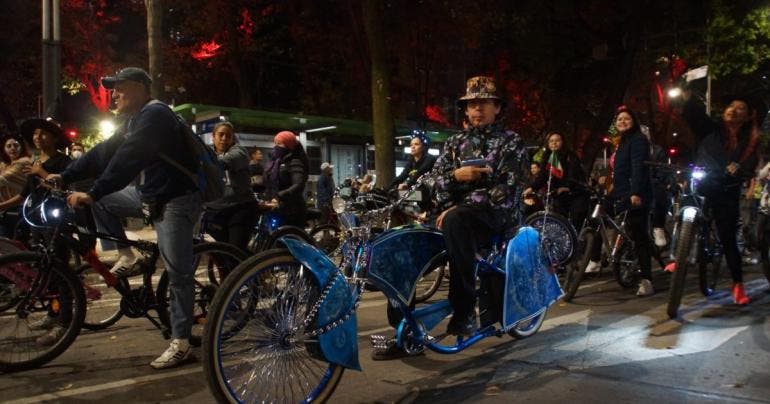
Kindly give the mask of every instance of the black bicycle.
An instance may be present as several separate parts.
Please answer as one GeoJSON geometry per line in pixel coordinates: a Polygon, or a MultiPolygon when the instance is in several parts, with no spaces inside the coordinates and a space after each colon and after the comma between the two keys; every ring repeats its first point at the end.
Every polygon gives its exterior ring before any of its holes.
{"type": "MultiPolygon", "coordinates": [[[[77,225],[66,203],[67,192],[40,187],[29,196],[23,206],[23,216],[40,237],[40,242],[33,243],[31,250],[0,256],[0,281],[4,291],[0,296],[0,372],[25,370],[38,367],[54,359],[68,348],[79,334],[89,310],[94,314],[94,324],[103,324],[116,321],[123,315],[133,318],[145,317],[169,339],[168,279],[165,271],[160,277],[157,290],[153,287],[159,254],[157,244],[149,241],[123,239],[100,233],[91,233],[77,225]],[[141,282],[136,285],[126,277],[116,277],[99,258],[89,243],[84,242],[89,236],[111,240],[131,247],[140,252],[142,258],[137,261],[135,271],[141,275],[141,282]],[[94,288],[95,282],[85,281],[96,276],[79,276],[71,269],[68,257],[70,251],[77,253],[106,284],[110,289],[118,292],[114,297],[94,288]],[[99,296],[86,296],[89,288],[96,290],[99,296]],[[103,306],[108,308],[102,311],[97,302],[106,302],[103,306]]],[[[235,267],[246,257],[239,249],[224,243],[201,243],[194,247],[196,270],[196,323],[203,324],[214,289],[222,278],[221,273],[235,267]]]]}
{"type": "Polygon", "coordinates": [[[670,318],[676,318],[683,294],[687,272],[691,266],[695,265],[698,270],[700,291],[705,296],[712,296],[719,279],[723,255],[722,246],[714,227],[711,210],[704,197],[698,193],[698,185],[707,175],[712,174],[699,167],[679,168],[678,171],[690,173],[690,180],[681,195],[678,204],[679,208],[675,214],[677,219],[672,238],[675,243],[673,248],[676,266],[671,281],[667,313],[670,318]]]}

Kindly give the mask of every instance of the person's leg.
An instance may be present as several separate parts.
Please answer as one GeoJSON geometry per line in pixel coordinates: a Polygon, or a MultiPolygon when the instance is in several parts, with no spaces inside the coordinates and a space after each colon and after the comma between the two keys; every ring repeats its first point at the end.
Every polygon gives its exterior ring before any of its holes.
{"type": "MultiPolygon", "coordinates": [[[[142,203],[138,192],[134,186],[128,186],[122,190],[105,196],[93,204],[92,211],[98,231],[122,238],[126,237],[121,218],[126,217],[132,217],[143,218],[142,203]]],[[[117,249],[119,246],[114,242],[107,240],[101,240],[102,249],[106,251],[117,249]]]]}
{"type": "Polygon", "coordinates": [[[459,206],[446,214],[443,224],[443,232],[449,257],[450,277],[449,300],[454,312],[450,325],[450,332],[459,331],[452,326],[465,327],[475,312],[475,275],[476,253],[479,246],[488,243],[490,237],[493,230],[493,220],[491,212],[464,206],[459,206]]]}
{"type": "Polygon", "coordinates": [[[634,240],[634,249],[640,269],[641,277],[637,294],[639,296],[647,296],[655,293],[652,285],[650,245],[651,243],[649,238],[648,223],[649,210],[641,208],[630,210],[627,215],[626,220],[629,236],[634,240]]]}
{"type": "Polygon", "coordinates": [[[252,235],[256,223],[258,219],[258,213],[256,203],[240,204],[232,213],[228,220],[228,242],[246,252],[248,243],[252,235]]]}
{"type": "Polygon", "coordinates": [[[155,368],[165,368],[175,366],[187,359],[190,351],[188,341],[191,335],[194,299],[194,270],[192,262],[193,254],[193,231],[200,212],[201,203],[199,194],[195,193],[173,199],[166,204],[160,218],[154,221],[157,234],[158,246],[169,277],[170,303],[170,314],[172,341],[170,348],[150,364],[155,368]]]}

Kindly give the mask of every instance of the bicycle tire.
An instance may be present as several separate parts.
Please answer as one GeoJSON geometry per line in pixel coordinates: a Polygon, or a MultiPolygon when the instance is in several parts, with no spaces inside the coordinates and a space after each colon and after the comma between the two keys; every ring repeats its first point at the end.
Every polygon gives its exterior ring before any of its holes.
{"type": "Polygon", "coordinates": [[[336,251],[341,242],[341,230],[338,225],[330,224],[322,224],[312,228],[308,234],[318,248],[328,255],[336,251]]]}
{"type": "Polygon", "coordinates": [[[122,318],[123,314],[120,305],[120,301],[122,297],[115,289],[108,286],[100,275],[88,264],[82,264],[75,271],[83,285],[86,298],[87,309],[83,324],[83,328],[94,331],[103,330],[113,325],[122,318]]]}
{"type": "Polygon", "coordinates": [[[35,252],[21,252],[0,256],[0,276],[14,284],[21,297],[15,300],[15,304],[0,315],[0,355],[0,372],[13,372],[37,368],[53,360],[67,350],[79,334],[86,313],[86,300],[82,285],[75,273],[63,264],[53,261],[45,265],[43,255],[35,252]],[[49,328],[32,329],[31,325],[48,319],[49,328]],[[39,280],[41,273],[46,279],[40,280],[47,285],[43,287],[35,286],[35,281],[39,280]],[[43,342],[44,338],[51,342],[43,342]]]}
{"type": "Polygon", "coordinates": [[[577,237],[576,233],[573,227],[565,217],[555,212],[547,212],[542,211],[533,213],[525,219],[524,224],[535,228],[540,234],[541,238],[541,242],[546,248],[545,254],[550,264],[558,266],[565,265],[574,254],[577,237]]]}
{"type": "Polygon", "coordinates": [[[544,321],[547,314],[548,309],[546,308],[543,312],[526,321],[519,322],[506,333],[510,336],[516,339],[523,339],[531,336],[538,332],[542,325],[544,321]]]}
{"type": "Polygon", "coordinates": [[[303,320],[322,292],[314,277],[284,248],[265,251],[250,258],[237,267],[217,291],[211,307],[210,318],[206,325],[203,349],[203,368],[210,390],[218,402],[324,402],[333,393],[344,372],[344,368],[326,361],[317,350],[317,339],[305,336],[306,328],[315,329],[315,321],[304,327],[303,320]],[[249,312],[242,313],[241,299],[250,300],[245,306],[249,312]],[[284,359],[289,354],[291,360],[284,359]]]}
{"type": "Polygon", "coordinates": [[[572,262],[568,267],[565,279],[564,295],[563,300],[569,302],[573,299],[581,283],[585,273],[585,269],[591,257],[595,242],[597,241],[597,235],[594,229],[584,228],[578,237],[577,248],[577,259],[572,262]]]}
{"type": "Polygon", "coordinates": [[[281,248],[285,247],[279,238],[283,237],[287,237],[299,240],[315,246],[314,240],[304,230],[294,226],[285,226],[277,229],[265,236],[256,236],[249,245],[249,251],[254,254],[270,249],[281,248]]]}
{"type": "Polygon", "coordinates": [[[669,297],[667,307],[667,313],[670,319],[676,318],[683,294],[685,285],[686,275],[690,263],[689,259],[695,234],[695,223],[691,221],[682,221],[679,234],[675,255],[676,268],[671,278],[671,285],[669,291],[669,297]]]}
{"type": "MultiPolygon", "coordinates": [[[[246,254],[238,248],[230,244],[222,242],[206,242],[194,245],[193,249],[195,274],[194,278],[195,288],[193,315],[193,322],[190,340],[191,345],[200,347],[203,327],[207,319],[210,304],[218,287],[226,276],[246,258],[246,254]]],[[[158,315],[163,325],[170,328],[170,294],[168,273],[164,270],[160,278],[156,291],[159,314],[162,310],[165,315],[158,315]]]]}
{"type": "Polygon", "coordinates": [[[639,276],[639,266],[637,258],[629,242],[624,241],[618,253],[618,259],[613,259],[613,273],[618,284],[625,289],[630,288],[638,284],[639,276]]]}
{"type": "Polygon", "coordinates": [[[699,287],[702,294],[707,297],[713,295],[720,277],[721,266],[723,255],[721,252],[715,253],[716,249],[716,241],[710,231],[709,233],[709,239],[706,243],[706,249],[701,248],[699,252],[703,257],[698,260],[699,287]]]}
{"type": "Polygon", "coordinates": [[[448,255],[443,251],[440,256],[434,258],[429,267],[416,282],[414,299],[415,303],[423,303],[432,297],[438,290],[445,275],[448,270],[448,255]]]}

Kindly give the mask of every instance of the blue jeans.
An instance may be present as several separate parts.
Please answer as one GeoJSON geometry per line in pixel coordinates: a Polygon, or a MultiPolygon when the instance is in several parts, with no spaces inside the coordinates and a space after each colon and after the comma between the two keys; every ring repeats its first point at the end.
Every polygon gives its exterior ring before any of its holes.
{"type": "MultiPolygon", "coordinates": [[[[161,217],[153,222],[156,231],[159,250],[169,276],[171,330],[173,338],[186,339],[190,337],[193,317],[194,291],[193,244],[194,227],[199,218],[202,204],[198,192],[178,197],[166,203],[161,217]]],[[[142,204],[136,187],[130,186],[122,190],[106,196],[95,203],[93,211],[99,231],[126,238],[120,217],[142,217],[142,204]]],[[[114,250],[116,243],[109,242],[114,250]]]]}
{"type": "MultiPolygon", "coordinates": [[[[143,218],[141,199],[138,190],[133,186],[129,186],[121,190],[105,196],[93,204],[92,212],[99,232],[106,233],[119,238],[126,238],[124,229],[121,218],[128,217],[143,218]]],[[[119,247],[115,242],[108,240],[100,240],[104,251],[114,250],[119,247]]]]}
{"type": "Polygon", "coordinates": [[[174,198],[166,204],[161,217],[153,222],[156,230],[159,249],[169,276],[170,306],[170,318],[173,338],[186,339],[190,338],[193,318],[194,296],[193,239],[194,228],[199,218],[202,204],[199,192],[174,198]]]}

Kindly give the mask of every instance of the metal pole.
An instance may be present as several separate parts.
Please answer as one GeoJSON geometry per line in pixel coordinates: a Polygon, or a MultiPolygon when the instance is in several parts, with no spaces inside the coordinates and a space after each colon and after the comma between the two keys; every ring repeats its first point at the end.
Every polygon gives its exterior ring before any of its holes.
{"type": "Polygon", "coordinates": [[[711,112],[711,75],[710,68],[709,70],[708,68],[706,80],[707,79],[706,100],[706,114],[710,116],[711,112]]]}

